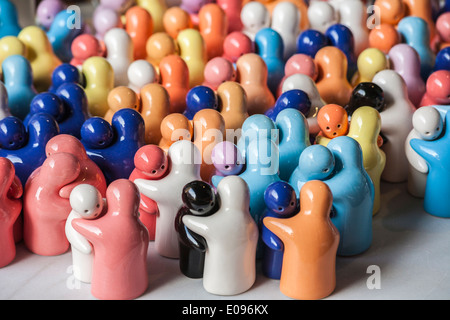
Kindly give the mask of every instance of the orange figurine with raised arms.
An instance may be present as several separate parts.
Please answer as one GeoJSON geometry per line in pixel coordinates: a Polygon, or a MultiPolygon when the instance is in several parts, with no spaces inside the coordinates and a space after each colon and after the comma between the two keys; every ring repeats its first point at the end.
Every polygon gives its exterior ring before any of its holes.
{"type": "Polygon", "coordinates": [[[280,289],[282,293],[291,298],[301,300],[315,300],[327,297],[334,291],[336,284],[336,255],[340,237],[339,232],[330,219],[330,214],[333,198],[330,188],[323,181],[313,180],[306,183],[300,191],[300,212],[290,218],[265,217],[263,222],[266,227],[282,240],[284,247],[284,252],[280,284],[280,289]]]}

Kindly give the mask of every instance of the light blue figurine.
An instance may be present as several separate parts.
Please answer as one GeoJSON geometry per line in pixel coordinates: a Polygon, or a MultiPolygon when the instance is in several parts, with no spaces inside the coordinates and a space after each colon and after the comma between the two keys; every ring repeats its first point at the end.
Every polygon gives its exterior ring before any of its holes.
{"type": "Polygon", "coordinates": [[[279,130],[279,153],[280,157],[279,172],[279,178],[287,182],[290,178],[292,174],[297,167],[299,158],[304,149],[311,145],[309,137],[309,127],[305,116],[300,111],[290,108],[281,111],[276,118],[276,125],[279,130]]]}
{"type": "Polygon", "coordinates": [[[416,139],[411,139],[410,144],[414,151],[420,155],[427,163],[429,170],[426,184],[424,202],[424,210],[428,213],[435,216],[445,218],[450,218],[450,200],[449,196],[450,192],[450,166],[448,165],[450,162],[450,149],[448,148],[450,141],[450,132],[447,125],[450,120],[450,112],[445,112],[445,126],[443,135],[439,138],[432,141],[428,141],[416,139]]]}
{"type": "Polygon", "coordinates": [[[63,10],[56,15],[53,21],[47,34],[48,39],[52,46],[54,52],[61,61],[67,63],[72,60],[72,52],[71,47],[73,40],[83,32],[81,28],[78,28],[74,25],[72,25],[74,17],[74,13],[69,10],[63,10]]]}
{"type": "Polygon", "coordinates": [[[430,44],[430,32],[429,27],[425,20],[421,18],[413,16],[407,16],[400,21],[397,29],[404,39],[406,43],[415,49],[419,55],[421,63],[421,75],[423,80],[426,81],[434,69],[435,59],[435,55],[431,49],[430,44]]]}
{"type": "Polygon", "coordinates": [[[263,28],[255,34],[255,43],[256,53],[259,54],[266,64],[268,71],[268,75],[267,84],[273,95],[277,95],[279,85],[284,76],[284,70],[285,66],[284,57],[284,44],[282,38],[278,32],[271,28],[263,28]]]}
{"type": "Polygon", "coordinates": [[[11,1],[7,0],[0,0],[0,38],[7,36],[13,36],[17,37],[21,30],[19,23],[17,10],[15,6],[11,1]]]}
{"type": "Polygon", "coordinates": [[[26,58],[21,55],[12,55],[4,60],[2,64],[4,83],[7,90],[10,110],[12,115],[18,117],[19,119],[24,120],[30,110],[30,104],[33,99],[38,93],[33,84],[33,75],[30,63],[26,58]]]}

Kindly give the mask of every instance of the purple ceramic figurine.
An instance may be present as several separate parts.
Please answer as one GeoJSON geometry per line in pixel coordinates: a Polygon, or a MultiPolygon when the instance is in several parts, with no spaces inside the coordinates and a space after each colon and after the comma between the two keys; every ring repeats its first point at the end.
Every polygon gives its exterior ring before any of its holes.
{"type": "Polygon", "coordinates": [[[42,27],[43,29],[48,30],[53,22],[54,19],[57,14],[65,9],[66,5],[60,0],[44,0],[39,3],[36,12],[36,24],[42,27]]]}
{"type": "Polygon", "coordinates": [[[216,169],[216,175],[223,176],[235,175],[239,175],[243,171],[244,167],[244,160],[239,150],[236,145],[228,141],[224,141],[219,143],[213,148],[211,156],[212,161],[216,169]]]}

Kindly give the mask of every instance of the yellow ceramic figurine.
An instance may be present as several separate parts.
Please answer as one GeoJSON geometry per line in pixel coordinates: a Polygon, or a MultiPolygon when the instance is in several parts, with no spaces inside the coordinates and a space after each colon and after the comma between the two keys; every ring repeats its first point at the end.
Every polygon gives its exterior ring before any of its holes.
{"type": "Polygon", "coordinates": [[[206,55],[206,47],[202,36],[198,30],[190,28],[183,30],[178,34],[177,41],[180,51],[180,55],[188,66],[189,72],[189,83],[191,88],[195,86],[202,85],[204,78],[204,69],[207,62],[206,55]]]}
{"type": "MultiPolygon", "coordinates": [[[[7,57],[14,55],[21,55],[25,57],[26,57],[26,47],[17,37],[11,36],[7,36],[0,39],[0,66],[7,57]]],[[[1,70],[1,66],[0,69],[1,70]]]]}
{"type": "Polygon", "coordinates": [[[162,32],[164,31],[163,20],[163,16],[166,10],[167,10],[167,6],[164,0],[137,0],[137,4],[142,7],[144,8],[151,14],[153,22],[153,30],[155,33],[158,32],[162,32]]]}
{"type": "Polygon", "coordinates": [[[388,60],[385,54],[380,50],[376,48],[369,48],[365,50],[358,56],[357,63],[358,70],[354,77],[353,82],[354,87],[355,86],[362,82],[371,82],[376,73],[389,68],[388,60]]]}

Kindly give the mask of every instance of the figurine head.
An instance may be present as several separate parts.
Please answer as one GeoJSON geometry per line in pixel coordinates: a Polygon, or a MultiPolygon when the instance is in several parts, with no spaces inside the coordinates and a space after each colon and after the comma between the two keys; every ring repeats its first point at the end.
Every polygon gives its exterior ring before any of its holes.
{"type": "Polygon", "coordinates": [[[219,204],[217,203],[218,199],[213,187],[207,183],[199,180],[200,181],[193,181],[189,183],[183,188],[182,197],[183,202],[185,206],[189,208],[192,214],[199,215],[207,215],[219,204]]]}
{"type": "Polygon", "coordinates": [[[324,180],[331,176],[334,170],[335,164],[335,160],[333,155],[327,147],[318,144],[316,145],[312,145],[306,148],[301,154],[299,160],[299,167],[304,173],[308,178],[308,180],[324,180]]]}
{"type": "Polygon", "coordinates": [[[346,111],[342,106],[334,104],[328,104],[321,108],[318,113],[317,118],[318,123],[323,135],[324,136],[330,139],[347,134],[349,125],[348,120],[348,115],[346,111]]]}
{"type": "Polygon", "coordinates": [[[71,83],[82,84],[82,75],[78,68],[68,63],[63,63],[56,68],[53,72],[52,77],[52,89],[55,90],[60,86],[65,83],[71,83]]]}
{"type": "Polygon", "coordinates": [[[199,111],[205,109],[216,109],[217,111],[218,105],[218,100],[217,96],[214,91],[210,88],[206,86],[199,85],[194,87],[188,91],[186,98],[187,111],[193,116],[199,111]]]}
{"type": "Polygon", "coordinates": [[[295,191],[292,186],[288,183],[283,181],[278,181],[273,183],[268,186],[264,193],[264,200],[267,207],[270,210],[274,213],[279,217],[288,217],[296,213],[297,207],[297,200],[295,191]]]}
{"type": "Polygon", "coordinates": [[[34,97],[30,104],[30,114],[35,114],[41,112],[49,114],[54,117],[57,122],[58,122],[65,118],[65,109],[64,104],[60,98],[56,95],[52,93],[48,92],[44,92],[39,94],[34,97]]]}
{"type": "Polygon", "coordinates": [[[307,29],[301,33],[297,39],[297,53],[305,54],[314,58],[315,58],[317,52],[322,48],[328,46],[329,40],[324,34],[316,30],[312,29],[307,29]]]}
{"type": "Polygon", "coordinates": [[[114,138],[114,132],[112,127],[107,121],[100,117],[93,117],[88,119],[84,122],[80,132],[81,132],[81,139],[84,145],[90,148],[97,149],[102,149],[108,147],[112,142],[114,138]]]}
{"type": "Polygon", "coordinates": [[[85,149],[83,145],[79,139],[69,134],[60,134],[55,136],[48,141],[46,145],[46,152],[47,156],[58,153],[68,153],[74,155],[78,160],[82,160],[87,159],[87,155],[85,149]]]}
{"type": "Polygon", "coordinates": [[[450,104],[450,71],[446,70],[439,70],[432,73],[427,80],[426,87],[427,94],[439,105],[445,105],[450,104]]]}
{"type": "Polygon", "coordinates": [[[254,52],[254,46],[253,42],[247,35],[240,31],[234,31],[227,35],[223,42],[224,57],[228,59],[235,64],[238,58],[245,54],[254,52]]]}
{"type": "Polygon", "coordinates": [[[27,131],[22,121],[16,117],[12,116],[8,116],[0,121],[0,148],[11,150],[16,150],[22,148],[27,142],[27,131]]]}
{"type": "Polygon", "coordinates": [[[355,110],[360,107],[367,106],[375,108],[379,112],[383,111],[386,105],[384,93],[380,86],[372,82],[362,82],[357,85],[354,89],[351,96],[350,100],[346,108],[347,113],[351,116],[355,110]]]}
{"type": "Polygon", "coordinates": [[[40,2],[37,8],[36,13],[36,24],[40,25],[46,29],[50,28],[51,25],[54,20],[55,16],[65,8],[64,3],[60,0],[45,0],[40,2]]]}
{"type": "Polygon", "coordinates": [[[243,24],[244,29],[252,33],[256,34],[260,29],[269,27],[271,19],[270,14],[267,8],[261,3],[257,1],[251,1],[244,5],[241,11],[241,20],[243,24]]]}
{"type": "Polygon", "coordinates": [[[88,34],[83,34],[76,37],[72,42],[71,49],[73,57],[80,60],[82,62],[87,59],[94,56],[102,56],[103,52],[103,49],[99,41],[95,36],[88,34]]]}
{"type": "Polygon", "coordinates": [[[150,179],[158,179],[162,177],[169,169],[169,160],[167,154],[159,147],[155,145],[150,144],[142,147],[136,152],[134,159],[135,166],[137,170],[141,173],[145,175],[150,179]]]}
{"type": "Polygon", "coordinates": [[[304,91],[297,89],[292,89],[294,90],[289,90],[281,94],[277,100],[274,107],[276,116],[282,110],[290,108],[295,109],[299,111],[306,117],[308,116],[311,108],[311,102],[308,95],[304,91]]]}
{"type": "Polygon", "coordinates": [[[73,211],[74,211],[81,215],[82,218],[91,220],[99,217],[103,210],[104,204],[103,199],[98,189],[91,185],[87,184],[80,184],[73,189],[70,195],[69,201],[73,211]]]}
{"type": "Polygon", "coordinates": [[[419,135],[423,140],[434,140],[439,137],[442,132],[444,126],[442,117],[437,109],[431,106],[425,106],[416,110],[413,115],[412,121],[414,129],[419,135]]]}
{"type": "Polygon", "coordinates": [[[228,141],[224,141],[219,143],[213,148],[211,156],[212,161],[216,169],[221,173],[226,176],[231,175],[236,175],[242,172],[244,165],[244,160],[239,150],[236,145],[228,141]]]}

